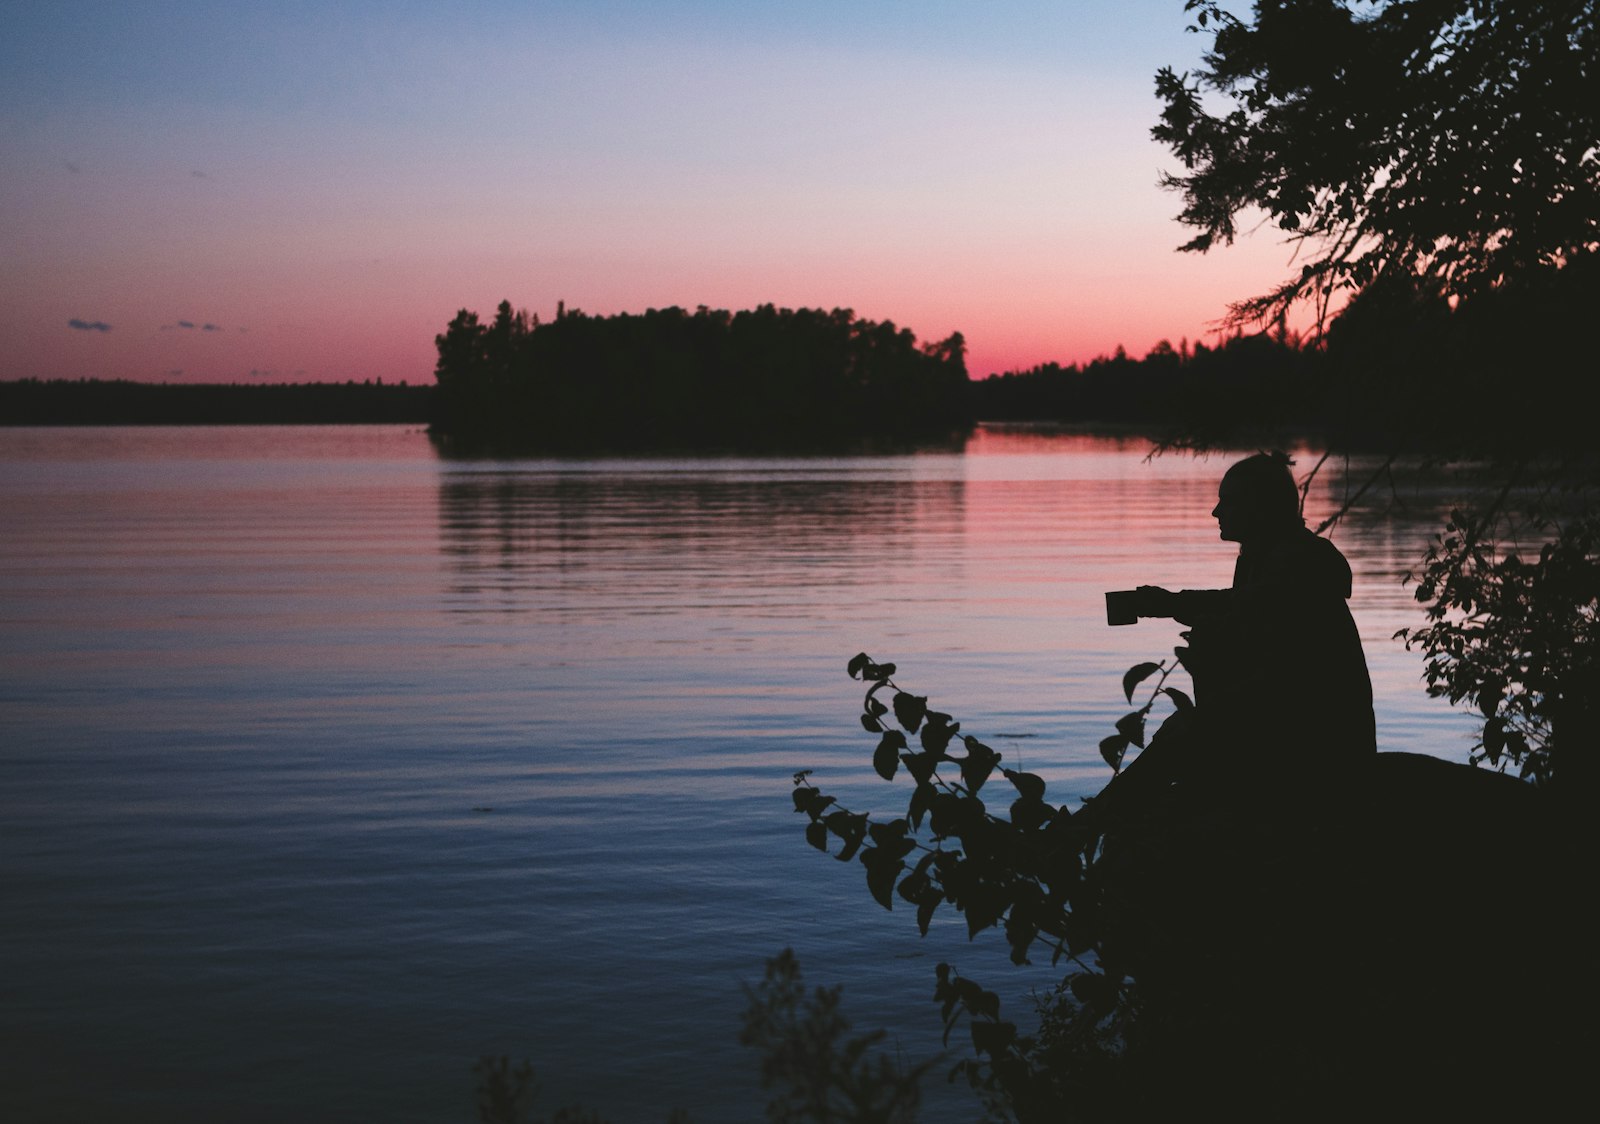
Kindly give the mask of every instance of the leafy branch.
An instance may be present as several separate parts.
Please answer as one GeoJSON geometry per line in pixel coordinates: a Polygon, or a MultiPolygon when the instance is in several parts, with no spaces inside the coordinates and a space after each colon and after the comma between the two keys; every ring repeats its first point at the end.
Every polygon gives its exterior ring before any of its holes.
{"type": "Polygon", "coordinates": [[[1600,519],[1590,514],[1558,522],[1535,517],[1529,525],[1547,538],[1532,559],[1494,549],[1494,523],[1505,501],[1505,492],[1482,514],[1456,510],[1429,550],[1416,583],[1415,598],[1427,606],[1428,625],[1395,633],[1425,654],[1424,676],[1429,694],[1476,705],[1485,720],[1473,755],[1496,768],[1516,767],[1521,777],[1545,784],[1554,777],[1562,723],[1595,679],[1600,631],[1600,519]]]}
{"type": "MultiPolygon", "coordinates": [[[[850,810],[812,783],[810,769],[793,775],[794,812],[809,817],[804,833],[809,845],[842,861],[860,861],[873,899],[889,910],[898,898],[915,908],[919,931],[925,936],[939,908],[949,905],[965,918],[970,940],[991,927],[1003,930],[1013,963],[1025,965],[1036,942],[1050,949],[1052,965],[1066,960],[1073,968],[1063,986],[1063,1001],[1076,1007],[1066,1034],[1089,1042],[1116,1013],[1129,1011],[1131,982],[1105,938],[1116,923],[1099,868],[1102,834],[1065,806],[1049,803],[1043,777],[1004,766],[1001,754],[961,729],[961,722],[894,682],[895,666],[860,653],[846,665],[851,677],[867,684],[858,721],[878,740],[872,756],[874,771],[885,781],[895,781],[903,770],[912,782],[905,815],[885,820],[850,810]],[[990,810],[996,791],[991,782],[998,773],[1009,785],[1004,816],[990,810]]],[[[946,1039],[963,1016],[969,1024],[974,1050],[987,1060],[964,1063],[969,1080],[992,1089],[997,1082],[1013,1092],[1030,1079],[1036,1042],[1000,1016],[998,996],[940,964],[936,999],[942,1003],[946,1039]]],[[[1123,678],[1123,692],[1131,704],[1140,685],[1156,677],[1145,703],[1118,720],[1116,732],[1101,742],[1101,754],[1114,773],[1121,769],[1129,746],[1145,746],[1147,720],[1158,699],[1166,695],[1181,712],[1194,706],[1188,695],[1166,682],[1178,665],[1176,660],[1136,664],[1123,678]]]]}
{"type": "Polygon", "coordinates": [[[1116,733],[1100,741],[1099,750],[1102,758],[1115,774],[1120,772],[1129,745],[1145,748],[1147,719],[1157,700],[1164,694],[1172,700],[1178,712],[1186,712],[1194,708],[1193,700],[1183,691],[1165,686],[1167,679],[1178,666],[1177,660],[1176,661],[1144,662],[1131,667],[1124,675],[1122,684],[1126,699],[1131,705],[1134,690],[1149,677],[1158,673],[1160,677],[1143,706],[1123,716],[1116,723],[1116,733]]]}

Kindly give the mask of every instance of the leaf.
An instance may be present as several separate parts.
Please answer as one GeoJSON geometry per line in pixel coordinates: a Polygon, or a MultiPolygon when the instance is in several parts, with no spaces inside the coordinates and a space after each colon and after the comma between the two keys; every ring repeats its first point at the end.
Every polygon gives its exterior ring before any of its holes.
{"type": "Polygon", "coordinates": [[[808,843],[820,851],[826,853],[827,847],[826,841],[828,832],[826,825],[820,822],[814,821],[806,826],[805,837],[808,843]]]}
{"type": "Polygon", "coordinates": [[[968,738],[966,742],[968,750],[967,755],[960,763],[963,780],[969,792],[975,796],[994,769],[1000,760],[1000,755],[974,738],[968,738]]]}
{"type": "Polygon", "coordinates": [[[847,671],[852,679],[857,678],[863,670],[871,665],[870,657],[866,653],[862,652],[851,658],[847,666],[847,671]]]}
{"type": "Polygon", "coordinates": [[[1129,743],[1129,739],[1119,734],[1102,739],[1099,745],[1099,751],[1104,761],[1115,771],[1120,770],[1121,763],[1129,743]]]}
{"type": "Polygon", "coordinates": [[[1099,936],[1099,930],[1091,915],[1084,910],[1075,909],[1064,918],[1063,932],[1069,954],[1078,955],[1093,948],[1099,936]]]}
{"type": "Polygon", "coordinates": [[[927,711],[927,698],[898,691],[892,700],[895,717],[906,731],[916,733],[927,711]]]}
{"type": "Polygon", "coordinates": [[[1118,994],[1117,983],[1106,976],[1096,973],[1082,973],[1072,977],[1069,987],[1074,996],[1092,1010],[1104,1012],[1115,1006],[1118,994]]]}
{"type": "Polygon", "coordinates": [[[974,887],[962,904],[965,910],[970,941],[979,932],[997,923],[1009,904],[1006,894],[998,887],[986,884],[981,884],[974,887]]]}
{"type": "Polygon", "coordinates": [[[926,753],[908,753],[901,756],[908,770],[919,785],[928,784],[937,766],[937,760],[933,755],[926,753]]]}
{"type": "Polygon", "coordinates": [[[1128,669],[1123,678],[1122,683],[1126,699],[1131,704],[1133,691],[1138,685],[1150,676],[1160,670],[1161,665],[1154,662],[1142,662],[1128,669]]]}
{"type": "Polygon", "coordinates": [[[1485,752],[1491,764],[1497,767],[1506,744],[1504,721],[1497,717],[1491,717],[1485,724],[1482,741],[1485,752]]]}
{"type": "Polygon", "coordinates": [[[1526,739],[1519,731],[1509,731],[1506,740],[1506,747],[1513,761],[1521,760],[1527,757],[1531,751],[1526,739]]]}
{"type": "Polygon", "coordinates": [[[926,936],[929,930],[931,919],[938,906],[943,901],[942,897],[935,895],[930,895],[919,902],[917,910],[917,922],[921,936],[926,936]]]}
{"type": "Polygon", "coordinates": [[[964,797],[952,791],[936,791],[930,802],[929,827],[936,837],[963,836],[973,822],[972,818],[982,806],[982,802],[975,797],[964,797]]]}
{"type": "Polygon", "coordinates": [[[1145,743],[1145,711],[1133,711],[1117,721],[1116,728],[1120,734],[1133,744],[1143,748],[1145,743]]]}
{"type": "Polygon", "coordinates": [[[863,669],[862,678],[880,683],[887,680],[896,670],[896,664],[890,663],[881,665],[871,664],[863,669]]]}
{"type": "Polygon", "coordinates": [[[822,813],[830,806],[836,803],[837,798],[830,795],[823,795],[817,791],[814,799],[810,800],[804,809],[797,809],[797,811],[804,810],[814,821],[820,818],[822,813]]]}
{"type": "Polygon", "coordinates": [[[1486,718],[1492,718],[1497,711],[1505,690],[1505,683],[1495,678],[1487,678],[1478,692],[1477,700],[1481,711],[1486,718]]]}
{"type": "Polygon", "coordinates": [[[867,833],[868,816],[864,813],[851,814],[841,810],[824,817],[822,822],[844,842],[844,847],[836,857],[841,861],[846,861],[855,856],[867,833]]]}
{"type": "Polygon", "coordinates": [[[828,805],[837,802],[838,797],[832,796],[822,796],[822,792],[807,785],[794,790],[795,812],[806,812],[812,819],[817,818],[828,805]]]}
{"type": "Polygon", "coordinates": [[[903,840],[908,832],[909,826],[907,821],[902,818],[884,823],[874,823],[869,825],[868,832],[874,843],[884,847],[903,840]]]}
{"type": "Polygon", "coordinates": [[[1015,906],[1012,915],[1008,920],[1005,930],[1007,940],[1011,948],[1010,957],[1013,963],[1019,967],[1029,964],[1027,952],[1037,935],[1037,927],[1029,921],[1017,918],[1015,906]]]}
{"type": "Polygon", "coordinates": [[[1184,713],[1193,710],[1195,705],[1191,697],[1178,688],[1164,687],[1160,690],[1170,697],[1174,704],[1177,712],[1184,713]]]}
{"type": "Polygon", "coordinates": [[[924,892],[929,889],[929,883],[925,876],[918,871],[914,871],[899,882],[896,892],[901,898],[909,903],[916,904],[924,892]]]}
{"type": "Polygon", "coordinates": [[[861,724],[866,731],[875,733],[882,731],[882,725],[875,716],[869,713],[863,713],[859,716],[861,724]]]}
{"type": "Polygon", "coordinates": [[[1009,1022],[994,1022],[973,1020],[970,1025],[974,1050],[980,1053],[987,1053],[992,1057],[1003,1052],[1016,1040],[1016,1026],[1009,1022]]]}
{"type": "Polygon", "coordinates": [[[923,818],[931,806],[931,802],[937,791],[930,783],[920,782],[915,789],[910,800],[908,808],[908,817],[913,827],[920,829],[923,818]]]}
{"type": "Polygon", "coordinates": [[[873,898],[887,910],[892,910],[893,891],[896,878],[906,864],[889,850],[875,847],[861,851],[860,859],[867,870],[867,883],[873,898]]]}
{"type": "Polygon", "coordinates": [[[898,768],[900,752],[907,748],[907,741],[903,732],[896,730],[886,731],[873,755],[873,766],[878,775],[887,781],[893,779],[898,768]]]}
{"type": "Polygon", "coordinates": [[[1020,797],[1010,805],[1010,819],[1013,826],[1021,831],[1031,831],[1053,818],[1053,811],[1042,800],[1020,797]]]}
{"type": "Polygon", "coordinates": [[[1034,774],[1004,769],[1003,774],[1017,789],[1022,798],[1028,800],[1042,800],[1046,790],[1046,781],[1034,774]]]}
{"type": "Polygon", "coordinates": [[[1011,946],[1011,961],[1019,967],[1034,962],[1027,958],[1027,946],[1032,945],[1034,938],[1029,937],[1026,944],[1019,941],[1011,946]]]}
{"type": "Polygon", "coordinates": [[[951,725],[933,721],[934,716],[929,714],[929,721],[923,728],[920,736],[923,749],[936,756],[942,756],[951,740],[959,729],[959,724],[951,725]]]}

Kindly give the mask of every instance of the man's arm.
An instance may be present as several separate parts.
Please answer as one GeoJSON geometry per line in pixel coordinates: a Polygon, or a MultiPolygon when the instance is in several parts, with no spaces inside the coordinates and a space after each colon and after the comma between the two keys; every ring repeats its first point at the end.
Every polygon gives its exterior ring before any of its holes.
{"type": "Polygon", "coordinates": [[[1138,586],[1137,612],[1140,617],[1177,619],[1180,623],[1192,626],[1199,625],[1226,615],[1230,610],[1235,595],[1232,589],[1170,591],[1158,586],[1138,586]]]}

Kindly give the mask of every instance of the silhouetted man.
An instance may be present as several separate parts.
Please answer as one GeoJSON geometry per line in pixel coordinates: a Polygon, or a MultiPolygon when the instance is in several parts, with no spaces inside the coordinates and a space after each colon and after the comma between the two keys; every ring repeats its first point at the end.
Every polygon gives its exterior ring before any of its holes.
{"type": "Polygon", "coordinates": [[[1299,513],[1299,496],[1286,455],[1262,453],[1235,463],[1223,477],[1215,509],[1221,538],[1241,544],[1231,588],[1172,592],[1157,586],[1138,587],[1135,609],[1140,617],[1171,617],[1191,627],[1178,654],[1194,681],[1196,710],[1185,719],[1167,726],[1106,791],[1108,811],[1122,812],[1171,784],[1213,794],[1317,784],[1372,759],[1376,749],[1371,684],[1358,632],[1346,603],[1352,592],[1352,568],[1333,544],[1306,529],[1299,513]]]}

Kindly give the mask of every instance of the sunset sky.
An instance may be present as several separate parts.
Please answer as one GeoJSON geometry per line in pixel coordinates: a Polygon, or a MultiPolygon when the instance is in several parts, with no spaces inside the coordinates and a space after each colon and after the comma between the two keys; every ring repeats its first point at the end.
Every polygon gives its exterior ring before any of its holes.
{"type": "Polygon", "coordinates": [[[1179,254],[1178,199],[1156,185],[1171,160],[1151,139],[1156,68],[1193,66],[1203,40],[1186,34],[1182,0],[1009,2],[527,0],[275,0],[240,7],[176,0],[50,5],[5,1],[0,80],[0,377],[113,377],[181,381],[432,380],[433,337],[461,306],[489,313],[502,297],[548,318],[559,301],[597,315],[660,307],[843,306],[933,339],[963,331],[973,375],[1151,347],[1163,338],[1209,339],[1228,302],[1263,289],[1288,271],[1290,250],[1269,230],[1207,257],[1179,254]]]}

